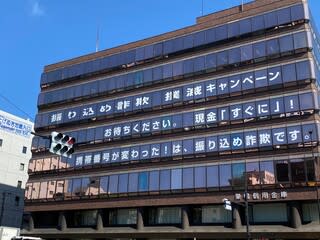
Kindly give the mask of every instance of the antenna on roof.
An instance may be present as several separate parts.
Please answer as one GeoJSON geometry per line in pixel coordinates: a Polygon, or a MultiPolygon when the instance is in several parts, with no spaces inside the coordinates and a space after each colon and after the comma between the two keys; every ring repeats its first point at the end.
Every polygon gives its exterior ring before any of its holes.
{"type": "Polygon", "coordinates": [[[99,48],[99,36],[100,28],[100,24],[98,24],[96,38],[96,52],[98,52],[99,48]]]}
{"type": "Polygon", "coordinates": [[[202,0],[202,5],[201,16],[203,16],[203,12],[204,4],[204,0],[202,0]]]}

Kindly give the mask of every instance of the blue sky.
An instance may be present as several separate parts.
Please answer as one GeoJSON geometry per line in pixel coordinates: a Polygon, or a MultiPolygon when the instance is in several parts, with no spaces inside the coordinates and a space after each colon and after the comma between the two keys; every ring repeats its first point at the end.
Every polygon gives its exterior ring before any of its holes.
{"type": "MultiPolygon", "coordinates": [[[[57,62],[90,53],[95,51],[96,36],[98,25],[100,26],[100,40],[99,49],[101,50],[134,41],[195,24],[196,17],[201,16],[202,0],[163,0],[159,1],[151,0],[80,0],[57,1],[49,0],[2,0],[0,11],[0,65],[1,75],[0,80],[1,84],[0,93],[0,109],[25,118],[34,118],[37,111],[37,97],[40,91],[39,85],[41,73],[45,65],[57,62]],[[21,110],[8,103],[10,101],[21,110]]],[[[203,15],[241,4],[241,0],[203,0],[203,15]]],[[[320,22],[320,0],[308,0],[319,30],[320,22]]]]}

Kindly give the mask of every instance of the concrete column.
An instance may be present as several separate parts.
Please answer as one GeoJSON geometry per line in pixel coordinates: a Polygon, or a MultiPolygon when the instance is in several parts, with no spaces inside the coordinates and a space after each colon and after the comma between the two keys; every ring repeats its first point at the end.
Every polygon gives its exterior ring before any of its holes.
{"type": "Polygon", "coordinates": [[[241,223],[241,219],[239,211],[239,206],[235,205],[232,205],[232,228],[236,229],[241,228],[242,224],[241,223]]]}
{"type": "Polygon", "coordinates": [[[67,228],[67,224],[64,212],[60,212],[59,214],[58,225],[58,229],[62,231],[65,231],[67,228]]]}
{"type": "Polygon", "coordinates": [[[29,231],[33,231],[34,229],[34,220],[32,216],[32,215],[29,216],[28,225],[28,229],[29,231]]]}
{"type": "Polygon", "coordinates": [[[100,231],[102,230],[104,226],[103,225],[102,212],[100,211],[98,211],[97,216],[96,228],[99,232],[100,231]]]}
{"type": "Polygon", "coordinates": [[[301,215],[299,209],[299,204],[295,202],[294,202],[290,204],[290,216],[291,214],[290,222],[290,226],[293,228],[298,228],[302,225],[301,220],[301,215]]]}
{"type": "Polygon", "coordinates": [[[137,221],[136,226],[137,230],[143,230],[144,226],[143,213],[143,208],[137,208],[137,221]]]}
{"type": "Polygon", "coordinates": [[[190,227],[189,218],[189,207],[185,206],[183,206],[181,212],[182,210],[182,229],[186,229],[190,227]]]}

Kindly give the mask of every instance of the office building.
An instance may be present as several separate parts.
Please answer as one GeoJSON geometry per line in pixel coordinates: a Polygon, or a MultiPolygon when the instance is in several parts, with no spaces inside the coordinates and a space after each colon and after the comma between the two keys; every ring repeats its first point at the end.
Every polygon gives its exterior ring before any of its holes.
{"type": "Polygon", "coordinates": [[[319,67],[319,37],[306,0],[259,0],[198,18],[195,25],[139,41],[46,66],[42,75],[35,129],[38,134],[49,136],[52,131],[61,132],[77,138],[76,151],[70,159],[48,153],[49,141],[40,137],[34,138],[32,159],[29,165],[30,178],[25,191],[26,205],[25,210],[29,215],[29,224],[23,233],[47,238],[132,239],[167,239],[222,238],[243,239],[247,237],[245,213],[248,208],[250,236],[263,239],[320,238],[319,173],[318,145],[319,139],[318,93],[319,67]],[[225,197],[232,201],[232,211],[226,211],[222,201],[225,197]],[[245,189],[249,206],[245,207],[245,189]]]}
{"type": "Polygon", "coordinates": [[[33,123],[29,121],[0,110],[0,239],[5,240],[9,240],[18,234],[20,230],[22,219],[24,203],[24,190],[28,177],[27,169],[31,155],[31,148],[32,138],[31,131],[33,128],[33,123]]]}

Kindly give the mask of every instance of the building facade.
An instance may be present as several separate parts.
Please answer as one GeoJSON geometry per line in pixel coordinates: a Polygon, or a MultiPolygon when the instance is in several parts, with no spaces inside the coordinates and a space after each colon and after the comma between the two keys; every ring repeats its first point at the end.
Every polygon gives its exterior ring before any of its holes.
{"type": "Polygon", "coordinates": [[[78,239],[118,238],[179,239],[209,238],[246,239],[246,210],[248,210],[249,232],[253,238],[274,239],[308,239],[320,238],[319,169],[318,155],[319,129],[319,38],[306,0],[259,0],[253,2],[198,18],[195,25],[140,41],[47,66],[42,74],[35,131],[42,135],[50,135],[51,131],[64,132],[76,138],[76,151],[70,159],[48,154],[49,141],[35,136],[33,143],[33,154],[29,166],[29,179],[25,193],[25,210],[29,215],[29,223],[23,234],[52,238],[78,239]],[[221,201],[225,198],[232,200],[232,211],[225,210],[221,201]],[[249,203],[246,209],[244,192],[249,203]]]}
{"type": "Polygon", "coordinates": [[[31,148],[32,138],[31,131],[33,128],[33,123],[28,120],[23,119],[0,110],[0,239],[9,240],[19,232],[21,226],[24,204],[24,187],[28,179],[28,175],[27,170],[29,162],[31,158],[31,148]]]}

